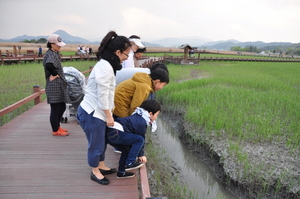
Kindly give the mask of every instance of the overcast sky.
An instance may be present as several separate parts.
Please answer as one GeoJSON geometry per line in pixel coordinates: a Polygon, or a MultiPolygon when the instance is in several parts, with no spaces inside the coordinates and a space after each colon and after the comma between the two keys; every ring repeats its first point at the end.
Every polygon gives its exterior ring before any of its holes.
{"type": "Polygon", "coordinates": [[[25,34],[29,36],[34,36],[49,35],[57,30],[61,29],[74,36],[81,37],[90,41],[100,41],[107,32],[111,30],[116,31],[120,35],[129,36],[135,34],[140,36],[143,41],[149,42],[158,39],[174,37],[180,37],[197,36],[214,41],[233,39],[243,42],[250,41],[279,42],[287,42],[300,43],[300,0],[0,0],[0,39],[10,39],[25,34]]]}

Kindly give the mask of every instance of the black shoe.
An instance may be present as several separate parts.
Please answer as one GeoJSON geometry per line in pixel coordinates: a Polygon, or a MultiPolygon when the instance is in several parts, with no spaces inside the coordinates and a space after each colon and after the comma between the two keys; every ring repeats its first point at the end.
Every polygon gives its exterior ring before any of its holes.
{"type": "Polygon", "coordinates": [[[137,169],[143,166],[143,163],[132,163],[130,164],[125,166],[125,170],[127,171],[135,169],[137,169]]]}
{"type": "Polygon", "coordinates": [[[108,170],[99,169],[102,174],[102,175],[106,175],[116,173],[117,172],[116,168],[110,168],[112,169],[108,170]]]}
{"type": "Polygon", "coordinates": [[[100,184],[104,185],[108,185],[110,183],[108,179],[105,177],[102,179],[98,179],[91,171],[91,180],[92,180],[100,184]]]}
{"type": "Polygon", "coordinates": [[[116,149],[114,149],[114,152],[117,153],[121,153],[123,152],[116,149]]]}
{"type": "Polygon", "coordinates": [[[135,176],[135,174],[130,172],[124,172],[126,173],[120,172],[118,172],[116,177],[119,179],[127,178],[131,178],[135,176]]]}

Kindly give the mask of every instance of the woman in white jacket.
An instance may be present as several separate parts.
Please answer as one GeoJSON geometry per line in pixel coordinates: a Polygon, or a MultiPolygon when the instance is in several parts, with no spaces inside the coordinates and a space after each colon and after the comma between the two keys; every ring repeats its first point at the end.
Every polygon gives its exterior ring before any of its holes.
{"type": "Polygon", "coordinates": [[[115,173],[116,169],[109,168],[104,164],[106,144],[105,143],[105,136],[106,126],[114,126],[114,120],[112,115],[112,111],[114,107],[114,96],[116,80],[115,77],[116,71],[122,69],[122,62],[128,58],[128,54],[131,46],[130,42],[126,37],[117,35],[115,31],[110,31],[103,39],[98,50],[97,57],[99,61],[97,63],[94,67],[89,76],[88,82],[85,91],[85,95],[83,100],[77,110],[77,118],[86,135],[88,142],[88,163],[91,168],[92,166],[91,180],[104,185],[109,184],[109,180],[103,175],[108,174],[115,173]]]}

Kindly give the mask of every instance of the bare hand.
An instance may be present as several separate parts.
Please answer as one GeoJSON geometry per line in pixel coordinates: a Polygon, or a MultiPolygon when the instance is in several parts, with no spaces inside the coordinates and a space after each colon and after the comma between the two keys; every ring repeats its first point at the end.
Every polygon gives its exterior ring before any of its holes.
{"type": "Polygon", "coordinates": [[[147,160],[146,156],[141,156],[143,157],[139,157],[139,162],[144,163],[148,162],[147,161],[147,160]]]}
{"type": "Polygon", "coordinates": [[[54,81],[53,80],[60,77],[59,75],[53,76],[51,75],[49,78],[50,81],[54,81]]]}
{"type": "Polygon", "coordinates": [[[111,127],[114,126],[114,121],[113,117],[109,117],[109,119],[108,117],[106,122],[107,126],[111,127]]]}

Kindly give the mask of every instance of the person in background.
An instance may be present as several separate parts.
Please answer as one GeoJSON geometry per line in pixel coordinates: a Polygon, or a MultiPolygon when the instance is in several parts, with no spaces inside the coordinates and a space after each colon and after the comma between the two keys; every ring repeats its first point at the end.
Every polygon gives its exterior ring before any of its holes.
{"type": "Polygon", "coordinates": [[[139,60],[142,58],[143,54],[146,50],[146,48],[140,48],[135,52],[134,53],[134,57],[133,55],[134,61],[134,67],[140,67],[139,60]]]}
{"type": "Polygon", "coordinates": [[[42,47],[40,45],[38,51],[38,56],[41,57],[42,57],[42,47]]]}
{"type": "Polygon", "coordinates": [[[134,57],[134,52],[135,52],[140,48],[145,48],[145,47],[142,43],[140,39],[141,38],[135,35],[133,35],[129,37],[129,41],[130,41],[132,46],[131,47],[130,53],[128,54],[127,55],[128,59],[122,63],[122,67],[125,68],[134,68],[134,60],[133,55],[134,57]]]}
{"type": "Polygon", "coordinates": [[[55,34],[50,34],[48,39],[47,47],[48,49],[44,56],[43,60],[43,64],[45,73],[46,83],[45,91],[47,96],[47,101],[50,105],[50,122],[52,129],[52,136],[66,136],[69,134],[67,130],[60,127],[60,122],[64,112],[66,109],[66,103],[70,103],[70,100],[66,90],[67,88],[67,84],[63,70],[60,61],[60,57],[59,53],[61,48],[66,45],[62,40],[59,35],[55,34]]]}
{"type": "Polygon", "coordinates": [[[112,115],[112,111],[114,107],[115,79],[116,71],[123,69],[121,63],[129,57],[127,55],[130,51],[131,44],[127,37],[117,35],[115,31],[110,31],[103,39],[98,49],[97,56],[98,60],[99,60],[93,68],[87,82],[84,98],[77,110],[77,118],[79,123],[86,135],[88,142],[88,150],[87,155],[88,163],[92,170],[90,176],[91,180],[103,185],[109,184],[109,180],[103,175],[115,173],[117,169],[107,167],[104,162],[106,146],[105,137],[106,126],[114,126],[114,119],[112,115]]]}

